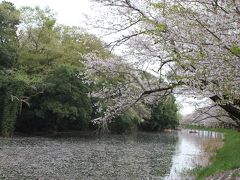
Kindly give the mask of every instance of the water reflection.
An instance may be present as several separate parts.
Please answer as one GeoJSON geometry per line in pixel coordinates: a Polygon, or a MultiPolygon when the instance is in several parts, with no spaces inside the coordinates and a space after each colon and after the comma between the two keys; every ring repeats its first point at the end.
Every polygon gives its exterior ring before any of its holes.
{"type": "MultiPolygon", "coordinates": [[[[216,132],[212,131],[196,130],[195,131],[196,133],[194,134],[198,137],[208,138],[215,139],[222,139],[223,137],[223,133],[216,132]]],[[[186,131],[190,132],[194,130],[185,130],[186,133],[186,131]]]]}
{"type": "Polygon", "coordinates": [[[205,166],[209,164],[209,160],[210,156],[212,156],[216,149],[223,145],[222,144],[223,135],[222,133],[206,131],[194,130],[182,130],[182,131],[178,133],[179,140],[176,146],[175,153],[173,157],[172,158],[172,166],[170,170],[170,173],[163,179],[166,180],[192,179],[194,178],[186,173],[190,170],[195,167],[200,166],[205,166]]]}

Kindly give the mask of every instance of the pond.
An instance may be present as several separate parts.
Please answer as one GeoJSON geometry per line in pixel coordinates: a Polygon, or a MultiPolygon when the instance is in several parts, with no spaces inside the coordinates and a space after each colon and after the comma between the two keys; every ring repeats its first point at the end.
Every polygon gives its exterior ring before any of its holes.
{"type": "Polygon", "coordinates": [[[130,136],[118,135],[112,135],[108,137],[95,138],[91,137],[51,138],[28,137],[0,138],[0,179],[93,179],[118,179],[120,180],[131,179],[191,179],[184,173],[196,166],[208,164],[209,157],[222,142],[222,134],[204,131],[198,131],[190,134],[188,129],[177,132],[159,133],[136,133],[130,136]]]}

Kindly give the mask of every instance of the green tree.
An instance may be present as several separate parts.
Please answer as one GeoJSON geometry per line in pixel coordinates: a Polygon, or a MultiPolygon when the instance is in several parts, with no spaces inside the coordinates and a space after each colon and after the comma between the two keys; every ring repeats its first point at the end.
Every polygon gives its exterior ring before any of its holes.
{"type": "Polygon", "coordinates": [[[60,32],[62,52],[63,50],[64,54],[59,60],[61,63],[75,65],[80,67],[84,60],[83,56],[86,54],[90,53],[94,53],[98,55],[100,57],[105,59],[111,56],[110,52],[105,48],[103,42],[99,40],[96,36],[89,34],[83,31],[81,28],[77,27],[71,27],[62,25],[58,25],[57,30],[58,28],[59,34],[60,32]]]}
{"type": "Polygon", "coordinates": [[[18,44],[17,33],[16,35],[17,28],[17,24],[18,26],[20,22],[19,15],[20,15],[19,11],[15,8],[13,4],[9,2],[3,1],[0,5],[0,68],[10,68],[16,63],[17,57],[17,51],[16,49],[18,44]]]}
{"type": "Polygon", "coordinates": [[[42,84],[45,84],[44,91],[36,96],[30,101],[31,105],[30,109],[25,107],[17,123],[17,129],[20,131],[32,132],[33,130],[38,131],[52,131],[75,130],[86,130],[88,127],[91,114],[92,110],[90,98],[88,96],[89,86],[83,83],[84,75],[76,68],[68,66],[61,66],[48,75],[42,84]]]}
{"type": "Polygon", "coordinates": [[[134,108],[130,108],[129,110],[125,112],[121,115],[113,119],[109,124],[109,128],[111,132],[111,133],[118,134],[129,132],[136,130],[137,126],[141,120],[141,118],[138,113],[134,108]]]}
{"type": "Polygon", "coordinates": [[[21,32],[20,45],[19,54],[20,64],[24,66],[26,71],[31,74],[47,74],[51,69],[57,65],[62,64],[68,64],[76,66],[80,68],[84,67],[83,62],[83,55],[90,53],[97,53],[101,57],[108,57],[110,53],[105,49],[103,43],[96,37],[85,32],[79,27],[71,27],[57,24],[56,20],[55,15],[52,10],[48,8],[42,9],[38,7],[33,8],[29,7],[25,7],[21,9],[21,19],[22,17],[21,32]]]}
{"type": "Polygon", "coordinates": [[[56,28],[56,20],[53,12],[49,8],[41,9],[38,7],[33,8],[29,7],[25,7],[21,9],[21,15],[22,23],[20,27],[20,33],[19,62],[20,64],[28,74],[32,75],[36,74],[45,75],[50,71],[56,62],[64,53],[61,48],[60,36],[58,31],[56,28]]]}
{"type": "Polygon", "coordinates": [[[140,126],[140,128],[144,130],[157,131],[162,130],[166,128],[176,128],[176,125],[177,127],[179,122],[178,119],[179,117],[177,111],[177,106],[175,100],[175,98],[172,94],[161,99],[157,104],[152,107],[151,117],[150,119],[143,122],[140,126]]]}
{"type": "Polygon", "coordinates": [[[8,75],[4,74],[4,75],[0,74],[0,135],[7,137],[12,136],[14,132],[15,128],[16,119],[21,109],[22,102],[20,97],[24,94],[24,92],[26,85],[25,81],[21,80],[17,76],[13,75],[8,75]]]}
{"type": "Polygon", "coordinates": [[[19,17],[19,11],[15,8],[13,4],[9,2],[3,1],[0,5],[0,134],[3,136],[11,136],[13,133],[17,115],[19,111],[20,104],[20,100],[17,98],[23,94],[24,82],[16,78],[16,77],[13,71],[5,71],[12,68],[16,64],[17,58],[17,48],[18,44],[17,31],[17,26],[20,22],[19,17]]]}
{"type": "Polygon", "coordinates": [[[94,53],[98,56],[104,59],[112,55],[104,48],[104,44],[96,37],[83,31],[77,27],[70,27],[57,24],[55,16],[52,10],[48,8],[42,9],[38,7],[33,8],[29,7],[24,7],[18,12],[11,3],[3,2],[1,6],[0,18],[2,26],[0,28],[1,45],[0,50],[1,55],[0,60],[0,67],[9,68],[16,64],[15,68],[10,71],[1,72],[0,85],[0,89],[1,93],[0,98],[1,113],[0,118],[1,134],[6,136],[10,135],[14,132],[15,122],[18,131],[33,132],[31,131],[66,130],[74,129],[81,130],[87,129],[89,124],[90,119],[93,115],[92,110],[92,105],[88,94],[90,90],[88,85],[84,84],[84,55],[88,53],[94,53]],[[17,27],[19,20],[19,15],[21,18],[21,24],[17,27]],[[18,62],[16,63],[16,57],[18,57],[18,62]],[[15,32],[18,31],[18,36],[15,32]]]}

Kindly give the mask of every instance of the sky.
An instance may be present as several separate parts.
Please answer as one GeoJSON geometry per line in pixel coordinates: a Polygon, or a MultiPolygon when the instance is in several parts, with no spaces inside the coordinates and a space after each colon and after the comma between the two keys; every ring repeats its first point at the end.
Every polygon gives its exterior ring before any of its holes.
{"type": "MultiPolygon", "coordinates": [[[[88,20],[86,15],[96,14],[97,12],[92,7],[92,3],[88,0],[67,0],[69,1],[61,0],[7,0],[15,4],[16,7],[19,8],[22,6],[29,6],[33,7],[38,6],[43,7],[43,8],[48,6],[51,10],[52,8],[55,13],[56,11],[56,16],[58,23],[67,25],[72,26],[78,26],[83,27],[85,26],[85,22],[88,20]]],[[[180,97],[179,95],[177,98],[178,105],[179,103],[181,107],[180,112],[182,115],[186,115],[191,113],[193,112],[195,108],[192,104],[199,102],[199,101],[192,98],[180,97]]],[[[94,30],[90,32],[94,32],[94,30]]]]}
{"type": "Polygon", "coordinates": [[[69,1],[61,0],[7,0],[15,4],[16,7],[27,6],[35,7],[36,6],[44,7],[49,6],[53,11],[57,13],[57,18],[59,23],[72,26],[72,25],[77,26],[81,26],[86,19],[85,15],[88,14],[92,13],[93,11],[91,8],[91,2],[88,0],[67,0],[69,1]]]}

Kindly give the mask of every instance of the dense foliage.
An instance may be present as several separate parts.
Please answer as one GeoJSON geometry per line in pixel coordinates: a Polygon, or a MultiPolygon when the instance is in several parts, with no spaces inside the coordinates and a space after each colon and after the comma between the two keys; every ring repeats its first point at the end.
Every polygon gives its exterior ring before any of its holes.
{"type": "Polygon", "coordinates": [[[10,136],[14,133],[16,120],[17,116],[18,116],[21,109],[22,103],[19,99],[18,97],[22,96],[24,93],[25,84],[23,81],[19,80],[12,76],[8,75],[1,75],[0,78],[0,131],[1,135],[6,136],[10,136]]]}
{"type": "Polygon", "coordinates": [[[19,23],[19,11],[15,8],[13,4],[8,2],[3,1],[0,5],[0,22],[1,26],[0,29],[0,134],[4,136],[9,136],[13,134],[14,130],[15,121],[18,114],[21,103],[17,97],[21,96],[23,93],[24,83],[16,78],[13,74],[12,69],[16,63],[17,57],[17,26],[19,23]]]}
{"type": "Polygon", "coordinates": [[[116,134],[124,133],[128,133],[133,131],[136,130],[138,124],[140,124],[141,120],[141,118],[137,112],[133,109],[130,109],[121,115],[113,119],[111,123],[109,125],[110,131],[113,133],[118,133],[116,134]]]}
{"type": "Polygon", "coordinates": [[[52,132],[52,131],[75,130],[83,130],[88,128],[88,124],[90,119],[92,108],[90,99],[87,94],[89,92],[89,88],[87,85],[83,84],[81,72],[75,68],[63,66],[58,68],[48,75],[43,81],[44,87],[38,87],[43,89],[43,91],[35,95],[29,102],[31,104],[30,107],[25,107],[22,112],[17,122],[17,130],[30,133],[40,131],[47,131],[52,132]]]}
{"type": "Polygon", "coordinates": [[[12,3],[3,1],[0,5],[0,68],[11,68],[15,63],[17,59],[17,49],[16,49],[18,44],[17,37],[17,26],[20,22],[19,17],[19,11],[17,10],[16,9],[12,3]]]}
{"type": "Polygon", "coordinates": [[[174,96],[168,96],[161,99],[155,106],[154,104],[151,110],[151,115],[150,119],[146,121],[140,125],[140,128],[147,130],[153,131],[157,131],[165,129],[174,129],[176,128],[178,124],[178,120],[177,107],[176,105],[174,96]]]}

